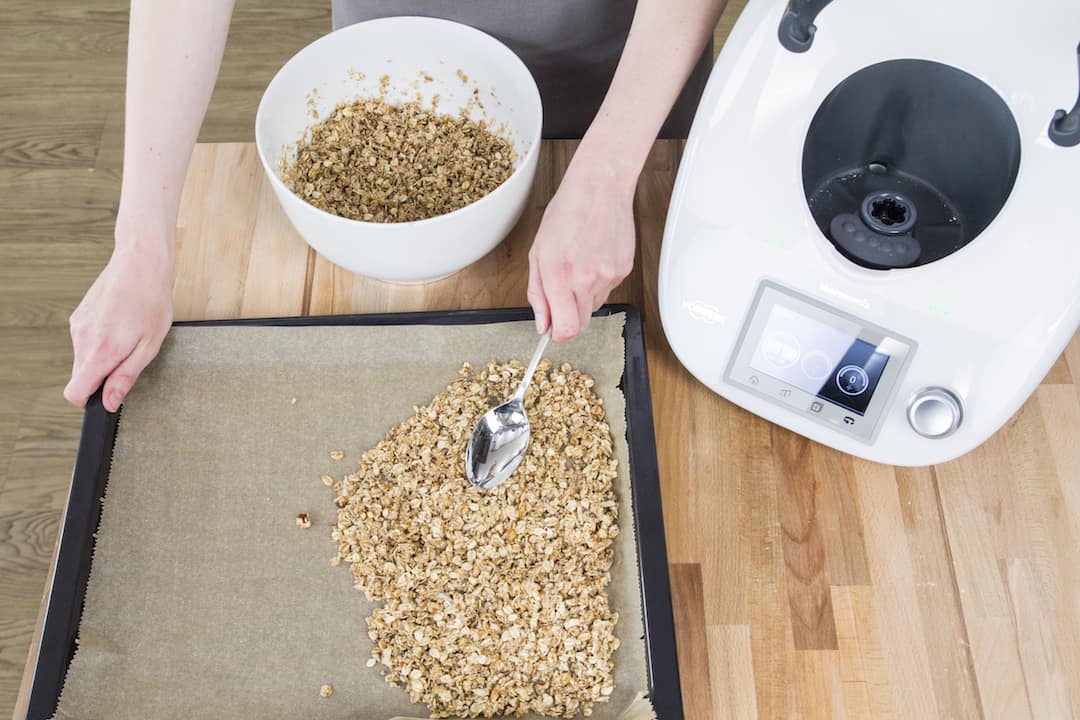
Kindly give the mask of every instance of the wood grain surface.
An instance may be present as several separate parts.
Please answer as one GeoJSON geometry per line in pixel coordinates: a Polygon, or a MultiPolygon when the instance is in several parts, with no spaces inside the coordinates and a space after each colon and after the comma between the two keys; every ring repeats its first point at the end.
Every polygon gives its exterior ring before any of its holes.
{"type": "MultiPolygon", "coordinates": [[[[902,470],[850,458],[782,430],[724,401],[690,378],[666,345],[657,316],[656,277],[662,227],[681,146],[665,141],[654,148],[637,194],[638,263],[611,300],[638,304],[644,311],[684,699],[688,718],[1080,718],[1080,389],[1080,340],[1077,336],[1018,415],[980,449],[948,465],[902,470]]],[[[79,417],[59,396],[71,363],[65,319],[108,256],[118,188],[125,8],[117,2],[39,4],[16,0],[5,11],[5,42],[0,47],[0,90],[5,114],[0,136],[0,381],[0,716],[16,708],[16,693],[32,639],[73,461],[79,417]],[[8,108],[18,108],[19,122],[9,122],[8,108]]],[[[393,287],[352,275],[317,257],[294,233],[271,197],[250,144],[201,144],[193,159],[179,223],[176,319],[516,306],[525,305],[526,253],[541,214],[574,150],[573,142],[546,143],[527,212],[506,242],[474,266],[437,284],[393,287]]],[[[255,101],[268,78],[287,56],[328,27],[327,2],[240,2],[225,63],[202,139],[248,139],[255,101]]]]}
{"type": "MultiPolygon", "coordinates": [[[[656,145],[640,185],[636,206],[639,234],[639,267],[611,298],[644,307],[686,717],[1071,717],[1080,703],[1080,622],[1076,549],[1080,534],[1079,457],[1080,395],[1073,368],[1080,337],[1017,416],[981,449],[950,464],[922,469],[891,468],[845,456],[767,423],[727,403],[690,378],[668,350],[657,320],[656,274],[662,223],[680,149],[676,142],[656,145]]],[[[317,256],[295,235],[275,204],[250,144],[208,144],[196,148],[182,207],[175,300],[177,319],[524,306],[529,245],[546,203],[573,153],[574,142],[545,143],[538,179],[522,220],[500,248],[452,278],[430,285],[392,286],[348,273],[317,256]]],[[[30,516],[14,527],[43,559],[51,549],[52,522],[30,516]]],[[[39,429],[22,431],[15,461],[32,460],[50,431],[44,421],[39,429]]],[[[26,486],[21,477],[10,476],[4,494],[26,486]]]]}

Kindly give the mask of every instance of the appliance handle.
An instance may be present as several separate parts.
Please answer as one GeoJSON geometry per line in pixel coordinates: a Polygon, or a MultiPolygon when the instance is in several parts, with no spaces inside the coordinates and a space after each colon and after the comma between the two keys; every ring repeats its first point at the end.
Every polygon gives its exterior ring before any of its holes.
{"type": "MultiPolygon", "coordinates": [[[[1080,90],[1078,96],[1071,110],[1067,112],[1063,109],[1056,110],[1050,125],[1048,133],[1051,140],[1056,144],[1063,147],[1072,147],[1080,144],[1080,90]]],[[[1078,77],[1080,77],[1080,44],[1077,48],[1078,77]]]]}
{"type": "Polygon", "coordinates": [[[798,53],[806,52],[811,47],[817,27],[814,23],[816,16],[833,0],[790,0],[778,28],[778,35],[781,45],[791,52],[798,53]]]}

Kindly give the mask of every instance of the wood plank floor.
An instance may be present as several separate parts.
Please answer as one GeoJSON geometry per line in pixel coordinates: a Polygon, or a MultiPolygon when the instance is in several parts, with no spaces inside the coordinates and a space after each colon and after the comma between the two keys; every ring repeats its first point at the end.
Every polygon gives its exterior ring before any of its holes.
{"type": "MultiPolygon", "coordinates": [[[[1080,338],[1075,339],[1023,409],[981,449],[948,465],[914,470],[888,468],[839,455],[755,418],[698,387],[672,358],[654,321],[648,338],[657,423],[694,423],[693,437],[660,447],[665,511],[688,718],[764,717],[1073,718],[1080,716],[1080,438],[1080,338]]],[[[79,416],[59,396],[71,364],[66,317],[109,255],[119,184],[125,3],[7,0],[0,54],[0,438],[0,717],[10,714],[34,623],[73,459],[79,416]]],[[[330,27],[327,0],[257,3],[240,0],[221,76],[201,138],[205,141],[250,140],[255,104],[267,80],[288,55],[330,27]]],[[[639,267],[616,299],[637,302],[655,317],[655,275],[663,213],[678,160],[672,148],[655,151],[639,187],[639,267]]],[[[358,305],[362,283],[322,262],[315,264],[309,301],[312,312],[346,312],[358,305]]],[[[408,290],[387,291],[386,307],[488,305],[485,295],[461,297],[452,285],[440,285],[434,298],[408,290]]],[[[538,197],[550,192],[570,155],[566,146],[552,149],[551,174],[538,179],[538,197]]],[[[243,294],[225,302],[216,315],[259,314],[260,298],[243,294]]],[[[197,162],[214,162],[213,153],[243,152],[234,146],[200,150],[197,162]]],[[[525,294],[516,286],[492,294],[502,298],[525,294]]],[[[531,207],[525,223],[535,223],[541,208],[531,207]]],[[[177,308],[178,318],[207,308],[177,308]]]]}

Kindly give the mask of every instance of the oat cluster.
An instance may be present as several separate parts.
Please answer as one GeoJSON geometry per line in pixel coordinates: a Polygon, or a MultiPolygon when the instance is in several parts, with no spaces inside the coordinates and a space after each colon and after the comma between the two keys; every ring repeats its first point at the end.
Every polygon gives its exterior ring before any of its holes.
{"type": "Polygon", "coordinates": [[[363,455],[357,472],[333,483],[339,514],[331,534],[339,549],[331,564],[350,563],[356,587],[381,604],[367,620],[374,652],[368,666],[383,665],[387,682],[405,688],[413,702],[426,704],[432,717],[539,714],[566,717],[591,714],[593,703],[607,701],[614,688],[612,654],[620,643],[613,632],[618,619],[607,600],[618,512],[613,487],[616,472],[611,433],[592,378],[564,364],[556,369],[544,359],[524,401],[533,429],[528,453],[513,478],[494,490],[478,491],[465,481],[463,465],[467,440],[478,417],[512,394],[525,370],[519,362],[460,368],[457,380],[363,455]]]}
{"type": "Polygon", "coordinates": [[[283,168],[283,179],[293,192],[317,208],[345,218],[380,223],[404,222],[426,219],[460,209],[493,191],[511,175],[516,157],[513,143],[488,129],[484,121],[474,122],[466,117],[441,114],[414,101],[392,106],[380,97],[339,105],[329,118],[311,128],[308,138],[298,146],[295,160],[283,168]]]}

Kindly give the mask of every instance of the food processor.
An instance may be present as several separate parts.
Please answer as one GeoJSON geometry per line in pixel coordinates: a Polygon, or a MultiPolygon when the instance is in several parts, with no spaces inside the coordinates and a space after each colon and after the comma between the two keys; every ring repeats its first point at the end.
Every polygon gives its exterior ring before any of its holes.
{"type": "Polygon", "coordinates": [[[859,0],[750,0],[718,57],[687,142],[666,222],[660,263],[659,296],[663,329],[676,356],[702,383],[737,404],[781,426],[853,455],[898,466],[940,463],[972,450],[1003,425],[1031,394],[1080,325],[1080,1],[1054,0],[1014,3],[859,0]]]}

